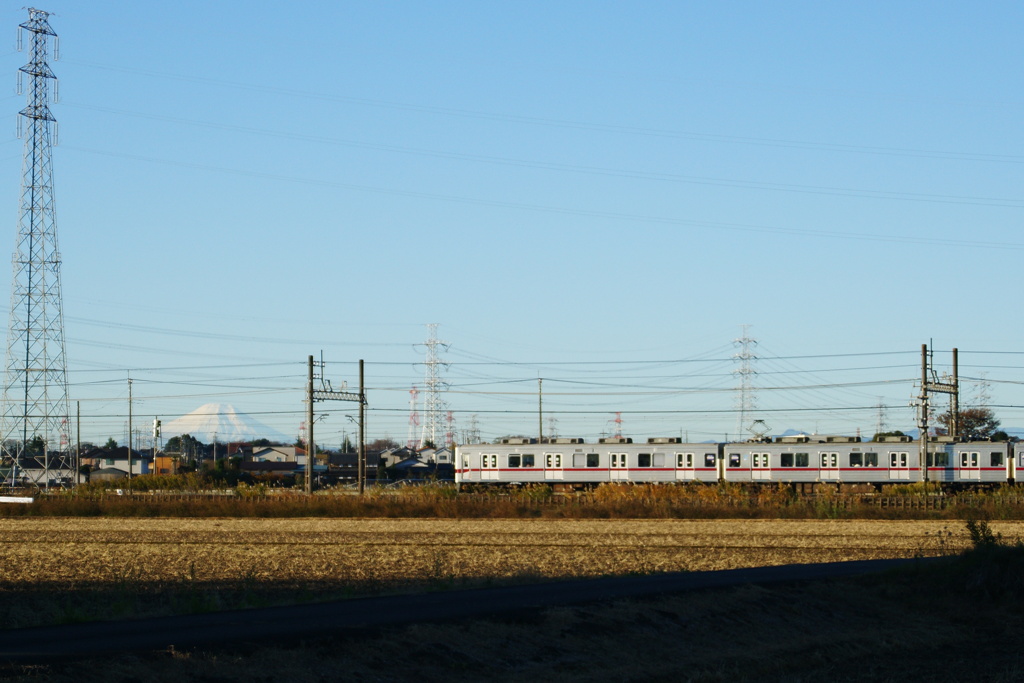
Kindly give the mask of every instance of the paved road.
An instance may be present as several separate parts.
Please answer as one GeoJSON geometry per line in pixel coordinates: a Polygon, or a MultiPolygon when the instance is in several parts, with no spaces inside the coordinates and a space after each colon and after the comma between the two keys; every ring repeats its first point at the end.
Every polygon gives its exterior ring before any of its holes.
{"type": "Polygon", "coordinates": [[[294,639],[334,632],[433,621],[492,616],[547,607],[653,595],[727,586],[832,579],[885,571],[923,560],[871,560],[824,564],[793,565],[720,571],[675,573],[643,577],[588,579],[496,588],[353,599],[333,602],[115,622],[98,622],[0,632],[0,662],[25,663],[117,653],[157,651],[173,647],[180,650],[236,642],[294,639]]]}

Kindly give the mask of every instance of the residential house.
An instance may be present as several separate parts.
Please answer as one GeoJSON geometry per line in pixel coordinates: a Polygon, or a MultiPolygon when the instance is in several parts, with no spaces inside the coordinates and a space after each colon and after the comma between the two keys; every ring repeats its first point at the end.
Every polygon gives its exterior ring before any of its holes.
{"type": "MultiPolygon", "coordinates": [[[[97,447],[90,450],[80,456],[80,464],[89,465],[92,470],[107,469],[117,469],[129,473],[129,449],[123,446],[112,449],[97,447]]],[[[133,475],[146,474],[152,473],[152,462],[151,457],[137,451],[131,450],[130,470],[133,475]]]]}

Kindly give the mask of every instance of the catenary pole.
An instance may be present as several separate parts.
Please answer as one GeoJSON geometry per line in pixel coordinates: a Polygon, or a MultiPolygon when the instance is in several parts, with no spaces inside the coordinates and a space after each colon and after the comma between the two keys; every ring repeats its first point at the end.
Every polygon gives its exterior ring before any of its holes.
{"type": "Polygon", "coordinates": [[[307,415],[306,474],[305,487],[307,495],[311,495],[313,490],[312,482],[313,476],[313,463],[315,455],[314,426],[314,398],[313,393],[314,359],[313,355],[308,355],[308,362],[307,403],[307,415]]]}

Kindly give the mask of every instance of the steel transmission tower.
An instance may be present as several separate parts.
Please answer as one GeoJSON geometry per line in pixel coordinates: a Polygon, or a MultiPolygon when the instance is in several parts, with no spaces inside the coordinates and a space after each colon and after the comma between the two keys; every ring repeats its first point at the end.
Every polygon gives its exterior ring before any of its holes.
{"type": "Polygon", "coordinates": [[[440,378],[440,369],[443,364],[438,355],[438,348],[443,346],[446,351],[448,344],[437,339],[437,323],[427,324],[430,336],[426,344],[427,350],[426,373],[426,394],[423,429],[420,442],[421,446],[426,446],[428,442],[436,449],[446,445],[438,442],[438,437],[444,435],[445,431],[444,423],[447,407],[441,396],[443,384],[440,378]]]}
{"type": "Polygon", "coordinates": [[[738,438],[743,438],[746,427],[745,423],[749,415],[756,406],[756,400],[753,389],[753,378],[757,373],[752,364],[757,358],[752,349],[758,342],[747,335],[749,325],[742,325],[743,337],[733,340],[734,345],[739,347],[739,352],[733,355],[733,359],[740,363],[740,367],[733,372],[739,379],[738,393],[736,406],[738,413],[738,421],[737,426],[738,438]]]}
{"type": "Polygon", "coordinates": [[[25,140],[18,234],[12,261],[13,274],[3,396],[1,467],[10,469],[10,477],[25,476],[41,485],[74,473],[74,463],[69,443],[69,410],[60,270],[61,260],[58,247],[54,205],[51,147],[56,141],[56,122],[50,111],[51,89],[56,102],[56,78],[46,61],[51,38],[57,58],[57,36],[48,23],[49,13],[29,8],[29,19],[19,27],[19,50],[26,32],[30,42],[30,60],[19,72],[19,95],[23,89],[23,73],[29,77],[26,107],[20,111],[19,132],[25,140]]]}
{"type": "Polygon", "coordinates": [[[420,417],[417,408],[417,398],[419,391],[414,384],[410,392],[410,408],[409,423],[406,447],[411,449],[418,450],[421,443],[417,441],[415,433],[420,426],[420,417]]]}

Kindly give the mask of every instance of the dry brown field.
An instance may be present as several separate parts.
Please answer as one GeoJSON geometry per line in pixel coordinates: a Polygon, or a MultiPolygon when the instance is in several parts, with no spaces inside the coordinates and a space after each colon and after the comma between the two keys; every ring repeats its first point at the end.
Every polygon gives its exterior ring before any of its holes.
{"type": "MultiPolygon", "coordinates": [[[[830,520],[550,520],[338,519],[0,518],[0,622],[12,627],[58,622],[195,611],[379,593],[553,579],[725,569],[742,567],[933,555],[955,552],[970,545],[962,526],[948,521],[830,520]]],[[[1024,522],[991,522],[991,528],[1009,540],[1024,536],[1024,522]]]]}
{"type": "MultiPolygon", "coordinates": [[[[542,610],[533,615],[445,624],[424,624],[298,643],[121,657],[0,669],[0,679],[78,683],[150,680],[334,680],[342,674],[353,680],[404,681],[413,673],[424,683],[485,680],[678,681],[908,680],[927,674],[932,681],[1021,680],[1024,650],[1016,644],[1024,612],[1017,580],[1020,561],[983,563],[966,557],[952,569],[802,585],[755,586],[542,610]]],[[[243,586],[251,599],[317,599],[343,593],[407,590],[496,582],[953,553],[972,544],[962,523],[935,521],[760,520],[438,520],[33,518],[0,520],[3,578],[0,594],[0,620],[11,628],[43,617],[50,622],[235,607],[228,586],[243,586]]],[[[1022,536],[1024,522],[989,522],[990,529],[1012,543],[1022,536]]]]}
{"type": "MultiPolygon", "coordinates": [[[[67,587],[91,583],[242,582],[383,584],[443,578],[472,580],[491,579],[588,577],[654,572],[711,570],[756,566],[932,555],[957,551],[969,543],[961,526],[947,521],[827,520],[651,520],[231,519],[0,518],[0,561],[5,589],[28,584],[67,587]]],[[[1024,534],[1024,522],[991,522],[991,528],[1011,540],[1024,534]]]]}

